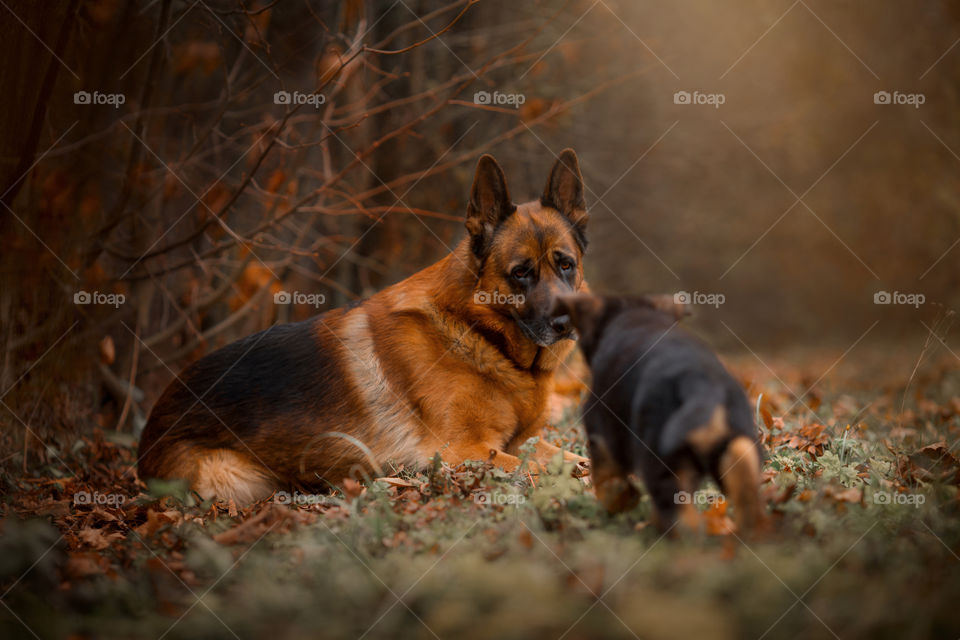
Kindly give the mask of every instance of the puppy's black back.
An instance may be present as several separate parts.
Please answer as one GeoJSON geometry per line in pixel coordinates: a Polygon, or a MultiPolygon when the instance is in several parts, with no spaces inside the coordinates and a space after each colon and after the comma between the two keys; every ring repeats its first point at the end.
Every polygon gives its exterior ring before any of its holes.
{"type": "Polygon", "coordinates": [[[695,478],[711,473],[729,491],[747,495],[745,510],[755,510],[755,499],[748,496],[758,482],[760,450],[748,400],[740,386],[709,348],[679,327],[674,316],[646,306],[607,303],[601,316],[594,319],[585,351],[593,374],[592,392],[584,406],[584,419],[593,453],[602,447],[621,472],[641,474],[658,512],[670,517],[675,507],[677,490],[694,491],[695,478]]]}

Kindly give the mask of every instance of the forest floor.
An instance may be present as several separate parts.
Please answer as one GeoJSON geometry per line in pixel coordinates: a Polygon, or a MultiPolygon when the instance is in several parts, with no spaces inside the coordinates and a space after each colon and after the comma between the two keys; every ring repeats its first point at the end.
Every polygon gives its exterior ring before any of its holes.
{"type": "MultiPolygon", "coordinates": [[[[397,472],[388,478],[348,484],[311,505],[280,497],[239,510],[232,504],[197,503],[177,485],[144,487],[135,478],[135,443],[129,434],[101,432],[48,454],[26,474],[3,470],[0,530],[0,637],[7,638],[415,638],[765,638],[960,638],[960,461],[960,374],[955,361],[939,368],[925,365],[912,374],[909,361],[884,383],[880,374],[890,360],[882,354],[857,368],[870,374],[870,384],[856,384],[827,358],[799,367],[745,357],[729,360],[755,404],[767,455],[762,492],[769,520],[767,533],[748,542],[732,525],[726,505],[705,487],[702,533],[665,538],[647,524],[649,505],[645,499],[634,511],[612,517],[600,510],[587,480],[574,478],[557,462],[549,475],[509,474],[479,462],[452,468],[440,463],[424,473],[397,472]]],[[[555,426],[545,437],[583,453],[583,434],[577,416],[578,391],[554,397],[555,426]]]]}

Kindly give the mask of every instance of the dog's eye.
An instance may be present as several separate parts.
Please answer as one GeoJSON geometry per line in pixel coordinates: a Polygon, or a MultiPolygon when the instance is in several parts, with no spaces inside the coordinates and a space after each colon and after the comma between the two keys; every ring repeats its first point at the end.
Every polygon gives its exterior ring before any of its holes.
{"type": "Polygon", "coordinates": [[[528,268],[520,266],[513,269],[511,273],[512,277],[518,280],[525,279],[531,275],[531,270],[528,268]]]}
{"type": "Polygon", "coordinates": [[[562,263],[561,263],[560,267],[562,271],[566,272],[572,269],[573,267],[572,263],[568,262],[564,262],[562,263]]]}

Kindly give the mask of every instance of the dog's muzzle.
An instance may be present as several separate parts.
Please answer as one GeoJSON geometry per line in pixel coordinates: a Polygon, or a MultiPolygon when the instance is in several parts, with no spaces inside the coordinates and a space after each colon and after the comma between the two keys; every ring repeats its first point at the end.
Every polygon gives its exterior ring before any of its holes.
{"type": "Polygon", "coordinates": [[[564,339],[575,339],[576,335],[568,315],[559,316],[551,318],[540,318],[533,320],[524,320],[515,311],[511,313],[522,331],[528,338],[539,346],[544,347],[550,346],[564,339]]]}

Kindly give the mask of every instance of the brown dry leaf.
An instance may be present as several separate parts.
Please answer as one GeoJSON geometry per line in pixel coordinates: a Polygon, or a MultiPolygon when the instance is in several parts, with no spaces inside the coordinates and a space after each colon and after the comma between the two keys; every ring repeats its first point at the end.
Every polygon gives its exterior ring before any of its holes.
{"type": "Polygon", "coordinates": [[[854,503],[858,504],[862,502],[863,496],[863,491],[859,488],[842,488],[829,485],[824,488],[824,496],[838,502],[854,503]]]}
{"type": "Polygon", "coordinates": [[[97,550],[102,550],[107,548],[115,542],[124,538],[123,534],[117,532],[108,534],[102,529],[87,527],[79,531],[77,535],[83,543],[97,550]]]}
{"type": "Polygon", "coordinates": [[[314,521],[316,516],[311,513],[297,509],[290,509],[267,502],[259,513],[236,526],[213,537],[216,542],[226,545],[255,542],[269,531],[283,532],[291,530],[295,524],[306,524],[314,521]]]}
{"type": "Polygon", "coordinates": [[[918,450],[918,453],[922,453],[933,459],[949,458],[952,463],[956,465],[956,459],[950,452],[950,450],[945,441],[941,441],[923,447],[918,450]]]}
{"type": "Polygon", "coordinates": [[[91,513],[92,517],[103,521],[110,522],[115,522],[119,520],[117,516],[111,513],[104,508],[100,506],[96,506],[91,513]]]}
{"type": "Polygon", "coordinates": [[[827,427],[822,424],[808,424],[800,427],[794,431],[785,433],[771,439],[775,443],[780,443],[791,448],[810,453],[814,457],[822,455],[824,446],[829,442],[830,436],[826,431],[827,427]]]}
{"type": "Polygon", "coordinates": [[[726,515],[727,509],[727,502],[723,501],[719,501],[711,504],[702,514],[702,520],[706,528],[708,535],[716,536],[727,535],[734,531],[735,526],[732,520],[726,515]]]}
{"type": "Polygon", "coordinates": [[[353,500],[360,496],[365,492],[365,488],[357,481],[350,478],[344,478],[342,485],[342,489],[344,494],[348,499],[353,500]]]}
{"type": "Polygon", "coordinates": [[[178,510],[172,509],[161,512],[153,509],[148,509],[147,514],[147,521],[134,529],[142,538],[149,538],[155,535],[159,529],[169,524],[177,524],[181,522],[183,518],[183,514],[178,510]]]}
{"type": "Polygon", "coordinates": [[[55,518],[61,518],[71,514],[71,508],[72,500],[68,499],[64,499],[64,500],[44,502],[36,511],[37,515],[49,515],[55,518]]]}
{"type": "Polygon", "coordinates": [[[98,553],[91,551],[83,552],[70,552],[69,557],[65,565],[65,573],[69,578],[74,579],[82,578],[106,573],[109,568],[109,563],[107,559],[98,553]]]}
{"type": "Polygon", "coordinates": [[[781,490],[771,483],[766,486],[766,490],[764,496],[767,501],[778,505],[786,502],[793,496],[797,488],[797,483],[792,483],[781,490]]]}
{"type": "MultiPolygon", "coordinates": [[[[771,413],[765,406],[761,405],[760,409],[760,413],[763,421],[765,425],[768,429],[773,429],[774,423],[774,419],[771,413]]],[[[782,425],[782,418],[781,423],[782,425]]]]}
{"type": "Polygon", "coordinates": [[[419,487],[420,483],[405,479],[394,477],[381,477],[376,479],[376,481],[380,481],[395,487],[419,487]]]}
{"type": "Polygon", "coordinates": [[[945,440],[923,447],[909,456],[910,465],[915,479],[926,482],[940,481],[955,484],[960,484],[960,463],[952,454],[945,440]]]}

